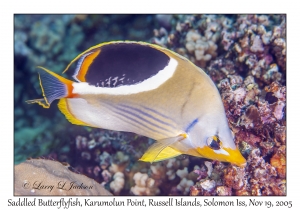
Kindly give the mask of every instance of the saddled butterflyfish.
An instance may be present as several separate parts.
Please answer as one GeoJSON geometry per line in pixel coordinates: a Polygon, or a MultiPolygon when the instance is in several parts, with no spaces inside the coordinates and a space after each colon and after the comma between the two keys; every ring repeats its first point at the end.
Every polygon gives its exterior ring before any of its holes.
{"type": "Polygon", "coordinates": [[[74,124],[126,132],[131,132],[157,140],[145,153],[140,160],[148,162],[154,162],[178,156],[184,154],[232,163],[239,166],[244,166],[246,161],[234,143],[234,136],[229,127],[220,95],[215,85],[206,73],[183,56],[159,46],[142,42],[126,41],[114,41],[94,46],[80,54],[66,67],[65,72],[73,63],[78,62],[73,77],[75,81],[69,80],[40,66],[39,79],[44,98],[27,101],[29,103],[37,103],[47,109],[55,99],[59,99],[58,107],[68,120],[74,124]]]}

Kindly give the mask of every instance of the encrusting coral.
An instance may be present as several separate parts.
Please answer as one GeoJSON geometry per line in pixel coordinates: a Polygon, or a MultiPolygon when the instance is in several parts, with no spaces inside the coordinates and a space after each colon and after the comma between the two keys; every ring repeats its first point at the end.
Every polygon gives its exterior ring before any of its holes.
{"type": "Polygon", "coordinates": [[[271,165],[276,168],[277,173],[280,178],[285,178],[286,176],[286,147],[285,145],[281,145],[276,152],[272,157],[270,161],[271,165]]]}
{"type": "Polygon", "coordinates": [[[125,181],[124,178],[124,174],[120,172],[116,172],[113,177],[113,181],[110,184],[110,189],[113,191],[114,195],[118,195],[123,188],[124,186],[125,181]]]}
{"type": "Polygon", "coordinates": [[[135,195],[156,195],[160,193],[160,191],[157,187],[155,183],[155,180],[151,178],[149,178],[147,174],[143,174],[143,173],[138,172],[134,174],[133,179],[135,181],[135,185],[131,188],[131,192],[135,195]]]}
{"type": "Polygon", "coordinates": [[[176,173],[181,179],[180,183],[176,186],[177,190],[179,190],[184,195],[185,195],[189,194],[190,190],[190,187],[194,185],[194,182],[192,180],[188,179],[189,172],[188,171],[187,167],[185,167],[185,168],[181,170],[179,168],[176,172],[176,173]]]}
{"type": "Polygon", "coordinates": [[[94,180],[84,175],[78,174],[73,172],[69,170],[69,165],[65,163],[62,163],[55,161],[43,159],[31,159],[15,166],[14,183],[15,190],[14,193],[16,195],[112,195],[105,188],[94,180]]]}

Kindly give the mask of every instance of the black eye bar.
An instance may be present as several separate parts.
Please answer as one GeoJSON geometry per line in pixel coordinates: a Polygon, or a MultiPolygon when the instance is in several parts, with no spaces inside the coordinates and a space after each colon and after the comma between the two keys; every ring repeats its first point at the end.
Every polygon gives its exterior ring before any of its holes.
{"type": "Polygon", "coordinates": [[[220,141],[218,135],[216,135],[212,137],[209,137],[207,143],[210,148],[214,150],[219,150],[221,148],[220,145],[220,141]]]}

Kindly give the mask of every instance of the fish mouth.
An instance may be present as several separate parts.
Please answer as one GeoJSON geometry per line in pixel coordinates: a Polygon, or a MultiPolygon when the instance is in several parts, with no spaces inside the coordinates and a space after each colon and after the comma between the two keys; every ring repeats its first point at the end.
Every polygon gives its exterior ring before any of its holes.
{"type": "Polygon", "coordinates": [[[218,160],[224,162],[229,162],[240,167],[245,167],[246,165],[246,160],[242,155],[238,149],[238,148],[233,149],[231,148],[226,148],[224,147],[219,150],[214,150],[207,146],[203,146],[205,147],[197,147],[196,149],[199,154],[204,157],[209,159],[218,160]]]}

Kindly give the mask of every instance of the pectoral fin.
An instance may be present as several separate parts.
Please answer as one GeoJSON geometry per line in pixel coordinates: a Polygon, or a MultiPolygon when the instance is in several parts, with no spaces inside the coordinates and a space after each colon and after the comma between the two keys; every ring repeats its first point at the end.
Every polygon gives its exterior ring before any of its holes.
{"type": "Polygon", "coordinates": [[[171,158],[173,158],[182,154],[182,153],[178,151],[173,149],[170,147],[166,147],[166,148],[162,150],[153,161],[152,160],[151,158],[153,158],[152,156],[146,153],[144,154],[140,160],[146,162],[152,162],[150,163],[155,162],[161,161],[171,158]]]}
{"type": "Polygon", "coordinates": [[[170,158],[177,156],[181,154],[180,152],[175,150],[170,147],[168,147],[178,141],[183,140],[185,137],[186,139],[186,134],[183,134],[178,136],[164,139],[160,140],[152,145],[151,146],[140,159],[141,161],[150,162],[155,162],[170,158]]]}

